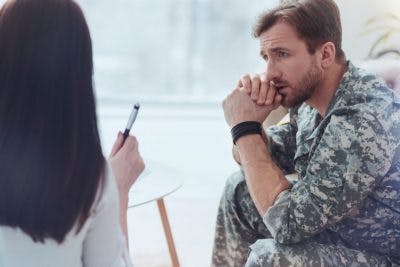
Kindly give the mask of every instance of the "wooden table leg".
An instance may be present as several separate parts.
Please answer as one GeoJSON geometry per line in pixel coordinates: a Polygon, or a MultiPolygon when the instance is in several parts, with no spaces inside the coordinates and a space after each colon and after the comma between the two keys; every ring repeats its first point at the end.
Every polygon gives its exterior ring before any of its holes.
{"type": "Polygon", "coordinates": [[[163,198],[159,198],[161,199],[157,199],[157,203],[162,222],[164,230],[164,231],[167,241],[169,251],[172,262],[172,266],[175,267],[180,267],[177,254],[172,234],[166,210],[163,198]]]}

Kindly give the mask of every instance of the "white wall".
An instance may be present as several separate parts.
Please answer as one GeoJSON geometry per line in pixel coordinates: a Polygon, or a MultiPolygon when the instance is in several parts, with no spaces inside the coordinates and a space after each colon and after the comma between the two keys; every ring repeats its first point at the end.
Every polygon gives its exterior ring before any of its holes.
{"type": "MultiPolygon", "coordinates": [[[[364,36],[363,33],[365,30],[365,23],[370,18],[379,15],[383,15],[388,12],[395,14],[399,17],[400,11],[400,1],[396,0],[335,0],[341,10],[343,34],[343,48],[348,58],[354,60],[360,60],[366,57],[373,42],[378,35],[377,34],[364,36]]],[[[398,42],[396,47],[400,47],[400,42],[398,42]]],[[[400,23],[397,24],[400,28],[400,23]]]]}

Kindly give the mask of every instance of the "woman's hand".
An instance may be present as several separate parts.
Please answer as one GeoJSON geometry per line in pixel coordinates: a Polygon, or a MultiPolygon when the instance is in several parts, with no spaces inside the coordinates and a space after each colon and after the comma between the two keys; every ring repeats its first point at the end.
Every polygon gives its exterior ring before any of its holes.
{"type": "Polygon", "coordinates": [[[116,179],[119,194],[120,204],[120,222],[122,231],[125,236],[127,245],[129,248],[128,236],[127,217],[128,197],[130,189],[144,169],[145,167],[143,160],[139,152],[137,139],[133,136],[129,136],[124,140],[123,134],[119,132],[116,140],[113,146],[110,156],[108,160],[111,166],[112,171],[116,179]]]}
{"type": "Polygon", "coordinates": [[[143,160],[139,152],[138,147],[138,142],[135,136],[128,136],[124,142],[123,134],[119,131],[117,139],[114,144],[108,161],[110,163],[112,171],[116,178],[118,189],[120,193],[120,197],[127,197],[130,189],[144,169],[145,167],[143,160]]]}

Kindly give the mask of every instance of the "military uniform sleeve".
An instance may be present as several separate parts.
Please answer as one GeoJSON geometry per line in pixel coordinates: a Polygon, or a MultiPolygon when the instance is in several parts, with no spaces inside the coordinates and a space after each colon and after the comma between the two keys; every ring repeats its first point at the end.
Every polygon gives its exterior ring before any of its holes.
{"type": "Polygon", "coordinates": [[[296,148],[296,133],[297,129],[294,112],[292,110],[290,116],[290,121],[285,123],[269,127],[266,132],[267,138],[267,143],[268,149],[274,161],[286,175],[294,172],[294,166],[293,159],[295,154],[296,148]]]}
{"type": "Polygon", "coordinates": [[[380,121],[372,113],[353,111],[331,116],[319,142],[311,153],[308,167],[305,176],[300,180],[289,190],[283,191],[277,198],[273,206],[268,210],[263,219],[274,238],[281,243],[296,243],[312,236],[343,219],[352,209],[358,209],[375,184],[386,174],[390,167],[396,145],[391,143],[394,138],[380,121]]]}

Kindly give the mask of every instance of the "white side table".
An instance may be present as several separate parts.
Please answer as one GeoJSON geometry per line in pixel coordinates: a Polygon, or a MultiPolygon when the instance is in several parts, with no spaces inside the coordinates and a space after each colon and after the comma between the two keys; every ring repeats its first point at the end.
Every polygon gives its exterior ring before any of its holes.
{"type": "Polygon", "coordinates": [[[160,163],[152,161],[145,161],[146,164],[146,168],[143,173],[132,187],[129,193],[129,199],[128,208],[136,207],[156,200],[164,231],[173,267],[178,267],[180,266],[169,222],[164,202],[164,198],[177,190],[182,186],[182,182],[178,177],[177,172],[173,169],[160,163]]]}

